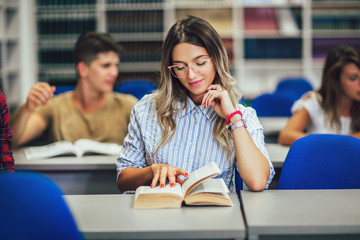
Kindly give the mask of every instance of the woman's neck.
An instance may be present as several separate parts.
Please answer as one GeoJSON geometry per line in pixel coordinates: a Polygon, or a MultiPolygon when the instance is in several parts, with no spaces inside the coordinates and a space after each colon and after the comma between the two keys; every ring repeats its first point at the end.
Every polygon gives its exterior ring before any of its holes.
{"type": "Polygon", "coordinates": [[[79,109],[85,112],[93,112],[98,110],[102,108],[107,104],[108,98],[108,93],[98,92],[88,90],[82,87],[77,86],[73,93],[72,97],[75,104],[79,109]]]}
{"type": "Polygon", "coordinates": [[[350,115],[350,110],[353,103],[353,100],[343,95],[341,96],[340,105],[340,116],[342,116],[349,117],[350,115]]]}

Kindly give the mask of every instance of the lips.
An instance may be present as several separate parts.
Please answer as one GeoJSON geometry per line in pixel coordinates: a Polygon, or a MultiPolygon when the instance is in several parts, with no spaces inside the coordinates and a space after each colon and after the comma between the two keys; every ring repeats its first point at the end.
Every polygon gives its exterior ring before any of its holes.
{"type": "Polygon", "coordinates": [[[116,82],[113,80],[108,80],[107,79],[106,84],[111,85],[112,85],[116,82]]]}
{"type": "Polygon", "coordinates": [[[203,80],[199,80],[197,81],[189,82],[189,85],[194,86],[192,87],[200,85],[202,81],[203,80]]]}

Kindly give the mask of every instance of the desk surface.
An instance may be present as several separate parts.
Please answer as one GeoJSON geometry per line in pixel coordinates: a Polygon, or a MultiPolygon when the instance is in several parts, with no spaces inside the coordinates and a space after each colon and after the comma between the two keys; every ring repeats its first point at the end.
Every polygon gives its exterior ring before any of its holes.
{"type": "Polygon", "coordinates": [[[79,158],[71,156],[57,157],[45,159],[35,160],[28,160],[25,155],[23,147],[14,151],[13,153],[15,161],[15,168],[21,170],[111,170],[115,171],[116,169],[115,162],[116,164],[116,156],[95,155],[79,157],[79,158]]]}
{"type": "MultiPolygon", "coordinates": [[[[71,156],[63,157],[57,157],[45,159],[35,160],[28,160],[24,153],[24,148],[21,148],[14,151],[13,153],[15,161],[15,165],[16,169],[23,170],[87,170],[116,170],[116,156],[106,156],[102,155],[84,156],[79,158],[71,156]]],[[[274,163],[274,167],[281,167],[285,159],[288,152],[289,148],[288,146],[284,146],[279,144],[267,143],[266,147],[270,156],[270,160],[274,163]]]]}
{"type": "Polygon", "coordinates": [[[354,190],[270,190],[259,192],[241,191],[241,197],[243,202],[245,215],[250,239],[256,239],[260,236],[272,235],[297,234],[320,234],[324,235],[329,234],[349,234],[358,235],[356,239],[359,239],[360,233],[360,189],[354,190]]]}
{"type": "Polygon", "coordinates": [[[284,128],[287,123],[289,118],[287,117],[260,117],[259,120],[264,129],[264,134],[277,133],[278,133],[284,128]]]}
{"type": "Polygon", "coordinates": [[[86,239],[160,239],[204,239],[208,238],[217,239],[245,239],[245,228],[238,200],[236,194],[230,193],[234,206],[232,207],[215,207],[204,206],[184,207],[177,209],[137,210],[133,209],[133,195],[123,195],[119,194],[103,195],[65,195],[64,198],[68,204],[74,216],[76,222],[80,230],[84,235],[86,239]]]}
{"type": "Polygon", "coordinates": [[[267,143],[266,146],[268,153],[269,153],[270,159],[276,169],[282,167],[288,152],[290,148],[289,146],[280,145],[280,144],[267,143]]]}

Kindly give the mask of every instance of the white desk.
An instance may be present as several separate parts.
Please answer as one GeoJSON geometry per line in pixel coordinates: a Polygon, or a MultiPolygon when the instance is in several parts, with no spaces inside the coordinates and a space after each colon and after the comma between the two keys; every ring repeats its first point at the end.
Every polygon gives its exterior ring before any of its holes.
{"type": "Polygon", "coordinates": [[[64,198],[68,204],[72,212],[78,227],[86,239],[245,239],[245,226],[236,193],[230,194],[234,207],[214,207],[202,206],[184,207],[176,209],[137,210],[133,209],[133,195],[109,194],[111,195],[65,195],[64,198]]]}
{"type": "Polygon", "coordinates": [[[264,134],[278,133],[284,128],[287,123],[289,118],[287,117],[260,117],[259,119],[264,129],[264,134]]]}
{"type": "Polygon", "coordinates": [[[270,159],[273,164],[275,168],[281,168],[284,162],[290,148],[289,146],[286,146],[278,144],[270,143],[266,143],[266,147],[270,157],[270,159]]]}
{"type": "Polygon", "coordinates": [[[242,191],[241,194],[248,230],[249,240],[262,239],[291,239],[291,237],[298,239],[360,239],[360,189],[354,190],[270,190],[259,192],[242,191]]]}
{"type": "Polygon", "coordinates": [[[112,156],[104,156],[100,155],[86,156],[79,158],[68,156],[70,157],[59,157],[37,160],[28,160],[24,153],[24,149],[18,149],[13,152],[15,163],[15,169],[23,171],[35,171],[43,173],[56,182],[65,194],[98,194],[119,193],[116,186],[116,165],[115,167],[116,157],[112,156]]]}

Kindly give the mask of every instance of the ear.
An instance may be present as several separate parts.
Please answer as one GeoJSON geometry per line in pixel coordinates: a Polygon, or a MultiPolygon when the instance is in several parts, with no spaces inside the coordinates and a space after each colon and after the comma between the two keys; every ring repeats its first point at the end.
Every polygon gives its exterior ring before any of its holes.
{"type": "Polygon", "coordinates": [[[79,62],[76,67],[78,74],[81,77],[79,78],[83,78],[87,76],[88,72],[88,67],[86,63],[84,62],[79,62]]]}

